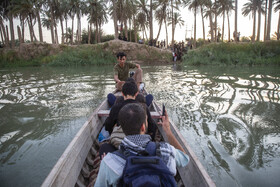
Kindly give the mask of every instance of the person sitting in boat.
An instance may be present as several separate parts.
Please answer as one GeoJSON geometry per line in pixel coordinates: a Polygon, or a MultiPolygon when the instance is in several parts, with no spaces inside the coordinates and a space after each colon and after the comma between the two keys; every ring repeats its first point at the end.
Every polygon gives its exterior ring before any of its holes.
{"type": "MultiPolygon", "coordinates": [[[[130,80],[126,81],[122,88],[122,94],[124,98],[124,101],[113,105],[113,106],[110,111],[109,115],[105,121],[104,124],[106,132],[107,131],[111,134],[115,125],[117,124],[118,120],[118,114],[122,107],[129,103],[140,103],[136,100],[135,100],[138,94],[139,94],[138,89],[136,84],[134,80],[128,79],[130,80]]],[[[147,106],[146,111],[148,118],[148,125],[149,123],[148,133],[152,136],[153,140],[155,135],[156,129],[156,124],[154,120],[152,118],[149,110],[147,106]]],[[[153,99],[149,97],[150,101],[151,100],[153,99]]]]}
{"type": "MultiPolygon", "coordinates": [[[[150,136],[146,134],[147,126],[147,115],[141,104],[137,103],[131,103],[126,105],[120,110],[118,118],[119,118],[119,122],[126,136],[122,142],[120,146],[121,150],[128,151],[135,155],[140,155],[145,151],[147,146],[151,140],[150,136]]],[[[183,167],[187,165],[189,161],[189,158],[182,147],[174,136],[171,130],[168,116],[165,110],[165,116],[162,116],[162,122],[159,123],[162,127],[168,139],[169,143],[164,142],[160,142],[158,148],[155,150],[160,152],[159,156],[167,167],[171,174],[176,175],[176,167],[183,167]]],[[[113,153],[107,153],[102,160],[97,178],[95,184],[96,187],[102,186],[117,186],[122,176],[126,164],[126,160],[122,157],[117,154],[113,153]]]]}
{"type": "Polygon", "coordinates": [[[117,59],[118,63],[114,66],[114,79],[116,82],[116,86],[117,90],[122,90],[122,87],[126,80],[128,79],[129,75],[129,70],[137,67],[137,69],[132,77],[136,82],[139,89],[140,85],[142,82],[143,73],[141,68],[139,64],[135,64],[130,62],[126,62],[126,54],[122,52],[119,52],[117,55],[117,59]]]}

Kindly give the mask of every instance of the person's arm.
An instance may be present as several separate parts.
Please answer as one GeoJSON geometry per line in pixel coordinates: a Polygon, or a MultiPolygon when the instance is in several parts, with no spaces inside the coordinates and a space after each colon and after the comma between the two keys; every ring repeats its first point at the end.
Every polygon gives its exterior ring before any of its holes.
{"type": "Polygon", "coordinates": [[[117,107],[118,106],[114,105],[111,110],[108,117],[106,119],[103,125],[105,126],[105,130],[109,132],[109,134],[111,134],[113,130],[114,126],[117,122],[117,118],[118,112],[117,107]]]}
{"type": "Polygon", "coordinates": [[[181,150],[182,152],[186,153],[183,148],[178,141],[174,136],[170,128],[170,124],[167,112],[166,111],[165,109],[165,116],[162,116],[162,122],[157,123],[160,125],[162,125],[162,127],[165,132],[168,139],[169,143],[177,149],[181,150]]]}
{"type": "Polygon", "coordinates": [[[140,69],[141,68],[139,64],[135,64],[138,69],[140,69]]]}
{"type": "Polygon", "coordinates": [[[118,77],[118,75],[114,75],[114,79],[116,82],[117,83],[121,82],[118,77]]]}

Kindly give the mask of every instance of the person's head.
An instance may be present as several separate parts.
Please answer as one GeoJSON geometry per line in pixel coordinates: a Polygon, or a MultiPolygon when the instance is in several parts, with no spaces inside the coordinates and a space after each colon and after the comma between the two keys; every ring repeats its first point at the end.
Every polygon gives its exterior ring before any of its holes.
{"type": "Polygon", "coordinates": [[[148,125],[147,120],[147,116],[146,112],[141,104],[137,103],[128,103],[130,104],[126,104],[120,111],[118,115],[118,123],[120,124],[125,135],[134,135],[144,133],[146,132],[148,128],[147,125],[148,125]]]}
{"type": "Polygon", "coordinates": [[[137,94],[136,99],[135,100],[141,103],[142,103],[146,104],[146,100],[143,94],[137,94]]]}
{"type": "Polygon", "coordinates": [[[117,55],[117,59],[120,64],[124,64],[124,63],[126,60],[126,54],[123,52],[119,52],[117,55]]]}
{"type": "Polygon", "coordinates": [[[138,92],[138,88],[136,83],[134,82],[136,81],[126,81],[123,86],[122,89],[122,95],[123,93],[124,97],[131,96],[136,97],[136,95],[138,92]]]}

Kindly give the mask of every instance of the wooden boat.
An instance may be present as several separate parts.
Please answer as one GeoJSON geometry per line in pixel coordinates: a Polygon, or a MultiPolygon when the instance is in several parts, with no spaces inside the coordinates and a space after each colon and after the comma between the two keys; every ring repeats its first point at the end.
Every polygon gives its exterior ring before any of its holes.
{"type": "MultiPolygon", "coordinates": [[[[69,187],[74,186],[79,187],[92,186],[94,183],[98,172],[100,161],[98,151],[99,144],[98,139],[98,135],[102,128],[104,121],[109,114],[109,108],[107,100],[104,100],[85,123],[73,139],[64,152],[43,183],[41,187],[63,187],[61,186],[69,187]]],[[[177,174],[175,178],[177,182],[178,186],[198,187],[211,186],[216,186],[188,144],[174,124],[170,121],[171,130],[188,155],[189,155],[190,161],[186,167],[182,168],[177,168],[177,174]]],[[[162,112],[158,104],[154,100],[150,107],[151,115],[155,121],[158,121],[162,112]]],[[[160,126],[158,133],[161,140],[166,141],[168,140],[160,126]]],[[[120,97],[120,91],[114,94],[120,97]]]]}

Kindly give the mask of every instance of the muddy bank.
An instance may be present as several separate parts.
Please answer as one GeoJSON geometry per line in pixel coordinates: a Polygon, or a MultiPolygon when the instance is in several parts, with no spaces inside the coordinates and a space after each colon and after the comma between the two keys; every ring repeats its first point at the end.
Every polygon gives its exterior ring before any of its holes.
{"type": "Polygon", "coordinates": [[[3,60],[5,56],[5,61],[14,61],[18,59],[30,60],[39,58],[52,57],[58,55],[63,52],[70,49],[81,48],[89,48],[93,50],[93,54],[95,52],[94,49],[100,48],[110,54],[114,56],[121,51],[126,53],[129,61],[140,63],[166,63],[171,62],[172,54],[170,50],[160,49],[142,44],[117,40],[112,40],[107,42],[98,44],[90,45],[86,44],[82,45],[58,45],[43,43],[26,43],[22,44],[14,49],[4,48],[0,49],[0,54],[3,58],[3,60]]]}

